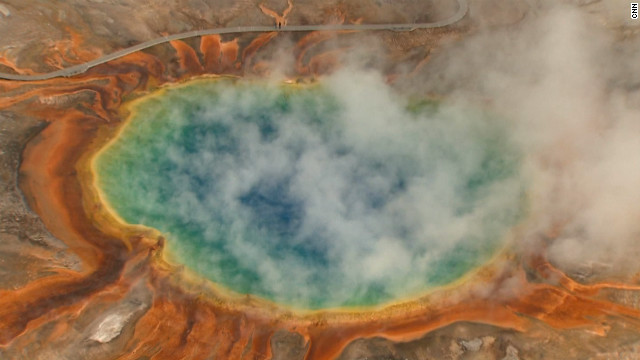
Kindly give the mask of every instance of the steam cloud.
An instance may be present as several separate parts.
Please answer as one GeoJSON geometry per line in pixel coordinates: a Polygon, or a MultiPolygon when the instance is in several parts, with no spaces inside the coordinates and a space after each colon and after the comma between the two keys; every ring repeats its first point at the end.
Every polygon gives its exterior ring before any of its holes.
{"type": "MultiPolygon", "coordinates": [[[[165,215],[197,228],[212,240],[221,232],[219,223],[211,223],[211,215],[226,217],[219,211],[221,203],[234,218],[226,218],[229,246],[224,247],[241,262],[225,266],[243,268],[255,263],[262,293],[268,293],[273,299],[304,306],[339,305],[370,295],[373,284],[389,298],[421,290],[437,262],[476,235],[476,244],[486,237],[497,237],[518,218],[523,178],[528,190],[524,237],[515,244],[520,251],[547,251],[553,263],[575,274],[596,269],[602,274],[640,271],[637,242],[640,226],[640,65],[633,56],[640,51],[639,40],[615,39],[614,30],[606,30],[579,7],[551,6],[508,29],[487,29],[438,51],[420,74],[391,88],[373,71],[349,68],[324,80],[326,90],[338,99],[345,118],[335,117],[341,131],[300,124],[309,108],[296,108],[283,115],[275,138],[264,142],[264,129],[249,124],[235,128],[237,144],[221,144],[193,133],[194,142],[210,150],[193,154],[169,147],[165,149],[174,169],[159,169],[153,176],[131,179],[131,187],[153,182],[156,175],[174,173],[170,180],[180,192],[167,194],[149,193],[136,210],[158,215],[151,203],[168,202],[171,213],[165,215]],[[444,95],[453,107],[481,103],[510,122],[502,128],[523,158],[512,173],[504,166],[491,170],[503,174],[477,193],[471,210],[460,211],[466,198],[459,196],[465,181],[484,168],[482,156],[486,153],[487,126],[460,109],[438,114],[429,121],[416,121],[399,93],[423,95],[429,93],[444,95]],[[269,201],[269,194],[284,183],[292,200],[283,205],[279,218],[255,227],[255,210],[269,201]],[[305,253],[316,251],[324,272],[288,252],[252,240],[269,232],[287,236],[288,245],[305,253]],[[218,198],[191,191],[193,178],[204,180],[213,173],[219,180],[207,194],[223,194],[218,198]],[[310,288],[314,280],[326,285],[329,278],[337,279],[333,286],[320,292],[332,294],[333,300],[323,303],[310,288]],[[244,149],[239,153],[220,158],[219,146],[244,149]],[[457,159],[453,162],[439,162],[444,155],[457,159]],[[353,147],[337,156],[346,142],[353,147]],[[258,228],[248,237],[246,228],[258,228]],[[427,144],[439,144],[441,152],[427,144]],[[551,238],[547,248],[542,241],[551,238]]],[[[227,90],[218,104],[200,110],[229,124],[238,120],[230,117],[239,106],[248,112],[276,98],[239,96],[227,90]]],[[[177,249],[195,260],[190,265],[205,273],[212,271],[211,263],[222,259],[183,249],[177,249]]],[[[177,111],[155,115],[179,121],[192,121],[177,111]]],[[[314,99],[316,108],[331,113],[333,105],[314,99]]],[[[122,152],[122,159],[140,158],[140,154],[122,152]]],[[[116,203],[125,195],[112,194],[116,203]]],[[[517,161],[507,155],[502,161],[517,161]]],[[[506,146],[500,156],[513,149],[506,146]]]]}
{"type": "MultiPolygon", "coordinates": [[[[424,90],[424,83],[432,91],[467,101],[488,101],[493,109],[512,120],[515,125],[513,136],[526,154],[526,171],[530,186],[531,216],[528,224],[526,237],[521,244],[526,251],[542,251],[542,239],[551,238],[548,254],[552,262],[575,275],[592,275],[633,274],[639,270],[637,241],[640,233],[640,64],[637,60],[640,44],[638,37],[621,38],[622,28],[607,28],[581,8],[561,5],[543,7],[539,17],[531,17],[516,27],[505,30],[487,30],[450,48],[432,61],[421,79],[419,89],[424,90]]],[[[616,17],[624,16],[629,4],[621,2],[606,2],[608,7],[617,6],[616,17]]]]}

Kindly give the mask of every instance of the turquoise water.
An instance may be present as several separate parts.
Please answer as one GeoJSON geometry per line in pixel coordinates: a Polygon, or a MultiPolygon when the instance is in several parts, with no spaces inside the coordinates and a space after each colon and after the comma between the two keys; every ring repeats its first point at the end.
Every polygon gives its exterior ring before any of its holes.
{"type": "Polygon", "coordinates": [[[203,276],[240,294],[249,293],[291,306],[313,309],[330,307],[375,305],[418,294],[431,287],[452,282],[488,259],[500,245],[505,232],[523,215],[523,182],[520,176],[518,153],[509,142],[505,125],[476,111],[447,107],[438,103],[408,104],[388,92],[370,93],[373,87],[364,85],[355,91],[333,84],[299,88],[225,79],[193,82],[142,101],[119,138],[102,153],[96,162],[99,184],[111,206],[129,223],[155,227],[167,235],[169,249],[180,262],[203,276]]]}

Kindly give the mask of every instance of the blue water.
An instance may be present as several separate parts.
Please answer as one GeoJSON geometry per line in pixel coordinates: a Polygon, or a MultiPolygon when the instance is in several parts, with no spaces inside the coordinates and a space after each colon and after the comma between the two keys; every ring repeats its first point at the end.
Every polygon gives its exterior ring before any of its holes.
{"type": "Polygon", "coordinates": [[[487,260],[500,245],[505,234],[523,214],[523,182],[520,177],[518,152],[508,140],[506,125],[477,111],[452,108],[436,103],[408,103],[386,96],[369,106],[362,94],[353,99],[330,85],[298,87],[221,79],[192,82],[141,101],[119,138],[96,160],[99,184],[111,206],[129,223],[151,226],[167,234],[169,251],[182,263],[198,273],[240,294],[252,294],[291,306],[314,309],[330,307],[375,305],[416,295],[436,285],[449,283],[487,260]]]}

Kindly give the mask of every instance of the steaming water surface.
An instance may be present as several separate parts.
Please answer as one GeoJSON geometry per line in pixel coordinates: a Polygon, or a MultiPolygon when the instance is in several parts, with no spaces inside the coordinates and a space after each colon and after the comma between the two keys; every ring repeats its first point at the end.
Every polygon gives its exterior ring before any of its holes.
{"type": "Polygon", "coordinates": [[[487,260],[501,243],[506,232],[518,221],[523,211],[523,182],[520,176],[518,154],[507,139],[503,124],[480,113],[432,103],[410,104],[394,95],[378,78],[365,76],[358,84],[329,79],[323,85],[299,87],[229,80],[206,80],[192,82],[140,101],[122,134],[98,158],[96,164],[100,186],[111,206],[129,223],[151,226],[167,234],[169,251],[179,261],[196,272],[236,292],[253,294],[288,305],[305,308],[375,305],[420,294],[431,287],[449,283],[487,260]]]}

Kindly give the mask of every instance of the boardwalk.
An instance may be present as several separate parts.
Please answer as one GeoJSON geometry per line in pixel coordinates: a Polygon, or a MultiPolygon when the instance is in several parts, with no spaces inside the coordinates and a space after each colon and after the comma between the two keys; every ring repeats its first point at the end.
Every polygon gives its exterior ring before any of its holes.
{"type": "Polygon", "coordinates": [[[47,73],[29,75],[0,73],[0,79],[23,81],[30,81],[45,80],[58,77],[69,77],[83,73],[93,67],[150,47],[170,41],[207,35],[259,32],[297,32],[320,31],[342,31],[346,30],[363,31],[389,30],[394,31],[411,31],[417,29],[424,29],[448,26],[461,20],[468,13],[468,5],[467,0],[458,0],[458,9],[456,13],[448,18],[437,22],[425,23],[381,24],[346,24],[324,25],[295,25],[278,28],[271,26],[245,26],[196,30],[157,38],[126,48],[87,62],[47,73]]]}

